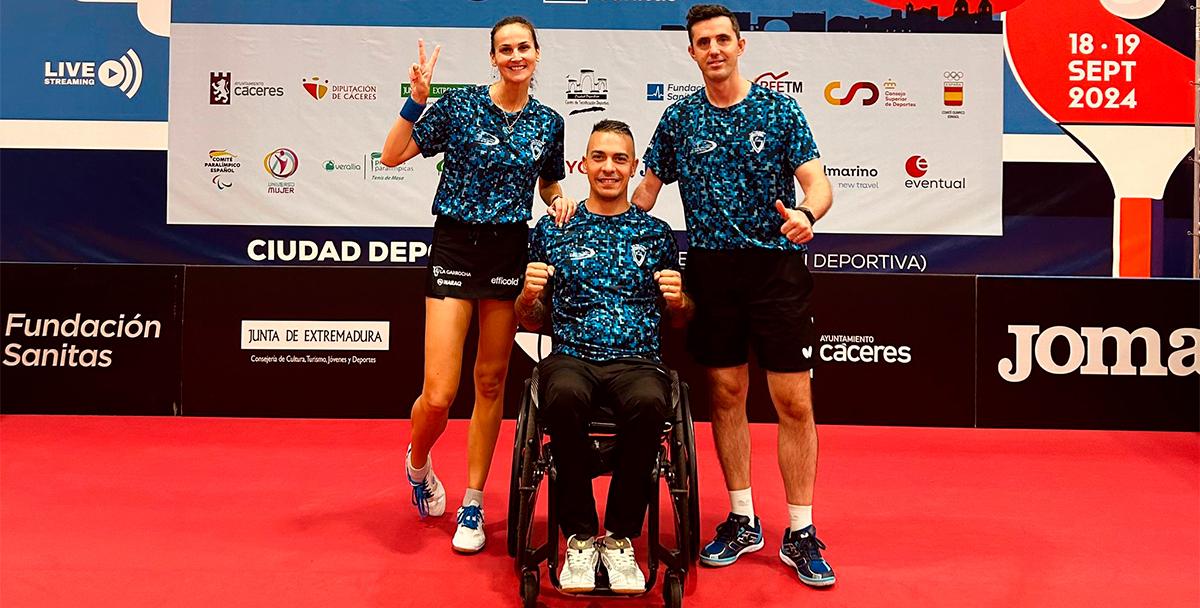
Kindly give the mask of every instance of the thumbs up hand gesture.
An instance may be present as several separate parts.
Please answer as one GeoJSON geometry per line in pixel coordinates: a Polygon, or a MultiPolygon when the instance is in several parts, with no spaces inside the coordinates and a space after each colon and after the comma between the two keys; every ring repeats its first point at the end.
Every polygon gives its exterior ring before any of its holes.
{"type": "Polygon", "coordinates": [[[797,244],[802,244],[810,241],[813,237],[812,225],[808,218],[802,211],[788,208],[778,199],[775,206],[785,221],[780,230],[786,237],[790,241],[797,244]]]}

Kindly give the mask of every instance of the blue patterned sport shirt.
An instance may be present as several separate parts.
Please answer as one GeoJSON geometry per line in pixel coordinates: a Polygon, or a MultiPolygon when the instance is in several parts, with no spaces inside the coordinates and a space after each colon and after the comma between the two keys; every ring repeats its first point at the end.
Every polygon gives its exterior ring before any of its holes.
{"type": "Polygon", "coordinates": [[[567,225],[559,227],[549,215],[540,219],[531,238],[530,261],[550,264],[556,270],[549,283],[554,339],[553,353],[570,355],[595,362],[631,357],[660,361],[660,333],[659,287],[653,273],[663,270],[679,270],[679,251],[673,232],[667,223],[634,207],[616,217],[590,213],[585,200],[567,225]]]}
{"type": "Polygon", "coordinates": [[[565,167],[563,155],[564,120],[558,113],[531,97],[522,113],[506,114],[491,101],[487,85],[451,90],[429,107],[413,127],[413,138],[425,157],[445,152],[443,170],[432,210],[435,215],[445,215],[465,222],[491,224],[525,222],[530,220],[537,177],[553,182],[565,179],[565,167]]]}
{"type": "Polygon", "coordinates": [[[647,166],[667,185],[678,181],[684,209],[690,247],[722,250],[759,248],[794,250],[805,248],[790,241],[779,231],[784,222],[774,204],[777,199],[793,209],[796,205],[795,169],[802,164],[820,156],[804,116],[794,99],[753,84],[745,100],[726,109],[713,106],[702,89],[672,104],[663,114],[644,159],[647,166]]]}

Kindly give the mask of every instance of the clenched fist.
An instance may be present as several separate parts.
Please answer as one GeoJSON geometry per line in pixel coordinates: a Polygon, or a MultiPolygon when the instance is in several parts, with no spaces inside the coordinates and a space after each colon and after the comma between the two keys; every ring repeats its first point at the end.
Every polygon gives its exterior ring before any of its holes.
{"type": "Polygon", "coordinates": [[[667,307],[673,309],[679,309],[683,308],[686,302],[683,290],[681,274],[677,271],[673,270],[665,270],[654,273],[654,279],[657,281],[667,307]]]}
{"type": "Polygon", "coordinates": [[[528,264],[524,277],[524,282],[521,295],[521,299],[527,304],[530,304],[539,298],[544,290],[547,283],[554,273],[554,267],[540,262],[533,262],[528,264]]]}

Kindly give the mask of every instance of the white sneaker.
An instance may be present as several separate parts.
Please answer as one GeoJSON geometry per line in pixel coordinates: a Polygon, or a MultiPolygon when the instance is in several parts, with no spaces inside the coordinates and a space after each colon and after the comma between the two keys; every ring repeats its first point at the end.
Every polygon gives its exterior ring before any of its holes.
{"type": "Polygon", "coordinates": [[[621,538],[606,537],[601,545],[600,556],[608,572],[611,591],[620,594],[633,594],[645,592],[645,578],[636,561],[633,548],[629,539],[621,538]]]}
{"type": "MultiPolygon", "coordinates": [[[[411,454],[411,446],[409,446],[409,453],[406,457],[406,475],[413,489],[412,494],[412,504],[416,506],[421,518],[432,516],[436,517],[444,514],[446,506],[446,494],[444,488],[433,472],[431,466],[427,475],[422,480],[414,480],[411,473],[412,469],[410,458],[411,454]]],[[[431,465],[431,456],[429,460],[431,465]]]]}
{"type": "Polygon", "coordinates": [[[473,501],[470,505],[458,508],[457,517],[457,528],[452,541],[452,548],[457,552],[465,554],[471,554],[479,552],[484,546],[486,539],[483,527],[484,518],[483,509],[473,501]]]}
{"type": "Polygon", "coordinates": [[[595,578],[599,556],[595,541],[592,537],[582,539],[574,535],[567,540],[567,547],[559,577],[560,590],[566,593],[583,593],[593,591],[595,587],[595,578]]]}

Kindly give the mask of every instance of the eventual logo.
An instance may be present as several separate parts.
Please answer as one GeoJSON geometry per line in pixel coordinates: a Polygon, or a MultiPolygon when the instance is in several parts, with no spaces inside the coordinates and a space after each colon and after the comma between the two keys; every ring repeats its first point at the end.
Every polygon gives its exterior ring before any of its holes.
{"type": "Polygon", "coordinates": [[[697,155],[709,153],[717,148],[716,142],[710,140],[698,138],[691,138],[690,143],[689,154],[693,155],[697,155]]]}
{"type": "Polygon", "coordinates": [[[264,167],[270,174],[278,179],[284,179],[294,174],[298,167],[298,157],[291,149],[279,148],[267,155],[264,159],[264,167]]]}
{"type": "Polygon", "coordinates": [[[213,176],[212,183],[220,190],[233,186],[231,178],[242,164],[237,160],[237,156],[224,149],[215,149],[210,151],[204,165],[213,176]]]}
{"type": "Polygon", "coordinates": [[[651,83],[647,85],[647,101],[663,101],[665,94],[665,85],[662,83],[651,83]]]}
{"type": "Polygon", "coordinates": [[[880,95],[878,87],[874,83],[862,81],[857,82],[850,86],[848,91],[843,97],[838,97],[836,93],[842,86],[842,81],[834,81],[829,83],[825,89],[824,94],[826,101],[830,104],[836,106],[850,105],[858,95],[860,91],[865,91],[862,105],[867,106],[875,104],[878,100],[880,95]]]}
{"type": "Polygon", "coordinates": [[[803,93],[803,82],[798,80],[784,79],[789,75],[789,71],[784,71],[777,74],[770,72],[763,73],[754,79],[754,82],[760,86],[780,93],[789,94],[799,94],[803,93]]]}
{"type": "Polygon", "coordinates": [[[530,141],[530,149],[533,155],[535,161],[540,159],[545,149],[546,141],[539,139],[535,139],[530,141]]]}
{"type": "Polygon", "coordinates": [[[571,115],[587,112],[603,111],[608,104],[608,85],[607,78],[597,76],[594,70],[582,68],[577,76],[567,76],[566,97],[566,104],[570,106],[584,106],[571,111],[571,115]]]}
{"type": "Polygon", "coordinates": [[[931,168],[929,163],[923,156],[913,155],[905,162],[905,169],[911,178],[905,180],[905,187],[911,189],[952,189],[961,190],[966,188],[966,177],[961,177],[956,179],[934,178],[924,178],[931,168]]]}
{"type": "Polygon", "coordinates": [[[128,99],[133,99],[140,89],[143,76],[143,68],[138,54],[131,47],[120,58],[103,61],[98,68],[95,61],[44,61],[44,77],[43,84],[49,86],[94,86],[98,80],[102,86],[119,89],[128,99]]]}
{"type": "Polygon", "coordinates": [[[943,82],[943,100],[945,106],[957,107],[963,105],[963,93],[964,85],[962,80],[964,75],[962,71],[947,71],[942,74],[945,79],[943,82]]]}
{"type": "Polygon", "coordinates": [[[631,247],[631,255],[635,264],[639,267],[641,267],[645,261],[647,252],[648,250],[646,246],[639,244],[633,244],[631,247]]]}
{"type": "Polygon", "coordinates": [[[328,79],[322,80],[318,77],[313,77],[310,79],[304,80],[302,84],[303,88],[312,98],[319,100],[324,98],[329,90],[328,79]]]}
{"type": "Polygon", "coordinates": [[[231,72],[210,72],[210,86],[209,90],[210,96],[209,105],[226,105],[230,104],[232,94],[231,90],[232,86],[231,72]]]}
{"type": "Polygon", "coordinates": [[[752,148],[755,153],[761,153],[764,148],[766,135],[765,132],[759,131],[754,131],[749,134],[749,142],[752,148]]]}
{"type": "Polygon", "coordinates": [[[912,155],[906,162],[905,167],[906,171],[911,177],[918,178],[922,177],[928,172],[928,163],[926,159],[919,155],[912,155]]]}

